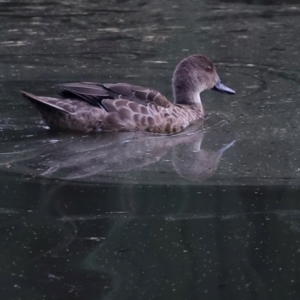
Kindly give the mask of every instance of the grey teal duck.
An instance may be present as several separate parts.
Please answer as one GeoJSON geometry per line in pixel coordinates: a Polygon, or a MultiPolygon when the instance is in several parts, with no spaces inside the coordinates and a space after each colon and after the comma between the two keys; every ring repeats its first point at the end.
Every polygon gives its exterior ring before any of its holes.
{"type": "Polygon", "coordinates": [[[22,91],[22,95],[31,101],[39,111],[47,124],[51,129],[68,130],[83,132],[90,132],[97,131],[101,132],[120,131],[140,131],[166,134],[179,132],[196,120],[204,118],[204,111],[200,96],[201,91],[212,89],[225,93],[234,94],[233,90],[224,85],[217,74],[215,65],[207,58],[201,55],[192,55],[179,62],[173,74],[172,82],[173,88],[174,103],[168,101],[164,95],[154,90],[125,83],[97,83],[87,82],[62,84],[60,94],[62,98],[57,98],[38,96],[22,91]]]}

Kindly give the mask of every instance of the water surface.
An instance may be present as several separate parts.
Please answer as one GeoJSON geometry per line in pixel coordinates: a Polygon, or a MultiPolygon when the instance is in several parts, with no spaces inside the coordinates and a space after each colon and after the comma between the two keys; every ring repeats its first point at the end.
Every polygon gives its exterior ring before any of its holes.
{"type": "Polygon", "coordinates": [[[298,299],[299,289],[300,238],[299,175],[300,170],[299,113],[298,95],[300,90],[299,42],[299,24],[300,7],[296,1],[173,1],[167,3],[156,1],[114,1],[99,3],[95,1],[66,1],[0,2],[0,132],[0,172],[1,280],[2,299],[283,299],[298,299]],[[234,97],[207,91],[202,97],[208,118],[203,127],[196,124],[185,132],[171,137],[129,133],[96,135],[50,132],[37,113],[19,94],[20,88],[39,94],[55,95],[59,82],[86,81],[113,82],[128,82],[157,89],[171,99],[171,78],[173,70],[180,59],[193,53],[203,53],[215,62],[222,80],[238,92],[234,97]]]}

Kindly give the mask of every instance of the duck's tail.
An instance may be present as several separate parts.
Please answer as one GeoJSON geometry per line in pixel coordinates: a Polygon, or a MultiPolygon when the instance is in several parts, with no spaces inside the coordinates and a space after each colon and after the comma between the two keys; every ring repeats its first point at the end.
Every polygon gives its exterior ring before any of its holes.
{"type": "Polygon", "coordinates": [[[27,92],[23,91],[21,91],[21,93],[23,96],[31,101],[39,111],[43,111],[46,109],[53,109],[58,110],[65,113],[70,114],[71,112],[64,107],[63,107],[61,99],[54,98],[41,96],[37,96],[27,92]]]}

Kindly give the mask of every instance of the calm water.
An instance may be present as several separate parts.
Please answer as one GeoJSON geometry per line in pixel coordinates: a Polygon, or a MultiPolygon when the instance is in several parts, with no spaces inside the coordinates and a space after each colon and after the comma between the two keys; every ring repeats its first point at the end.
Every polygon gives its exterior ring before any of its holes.
{"type": "Polygon", "coordinates": [[[100,3],[96,1],[0,1],[0,225],[1,229],[0,256],[1,299],[85,299],[247,299],[299,299],[300,287],[300,134],[300,58],[300,4],[296,1],[247,0],[199,1],[133,1],[119,0],[100,3]],[[204,128],[196,124],[183,133],[173,136],[157,136],[131,133],[92,135],[49,132],[38,114],[19,94],[20,89],[54,96],[58,83],[76,81],[129,82],[159,90],[171,98],[171,78],[174,67],[182,57],[195,53],[203,53],[215,62],[222,80],[238,92],[235,96],[220,95],[208,90],[202,97],[208,116],[204,128]]]}

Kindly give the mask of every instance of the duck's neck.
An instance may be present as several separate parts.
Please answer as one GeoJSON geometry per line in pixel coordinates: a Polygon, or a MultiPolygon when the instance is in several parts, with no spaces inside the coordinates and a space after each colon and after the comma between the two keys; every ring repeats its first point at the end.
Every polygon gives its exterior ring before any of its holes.
{"type": "Polygon", "coordinates": [[[173,94],[174,100],[176,104],[182,104],[189,105],[202,106],[200,95],[201,90],[198,82],[190,71],[185,68],[183,69],[177,68],[174,73],[172,78],[173,94]]]}
{"type": "Polygon", "coordinates": [[[189,105],[202,106],[201,97],[200,98],[200,93],[196,92],[188,91],[182,92],[184,91],[179,91],[175,89],[174,88],[173,94],[174,100],[176,104],[184,104],[189,105]]]}
{"type": "Polygon", "coordinates": [[[200,94],[200,92],[195,89],[189,88],[178,88],[178,84],[177,86],[173,84],[173,94],[174,100],[176,104],[187,105],[197,111],[197,115],[202,116],[204,115],[204,109],[202,105],[200,94]]]}

